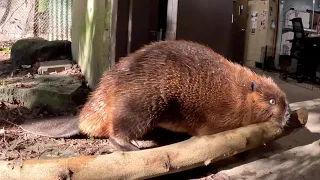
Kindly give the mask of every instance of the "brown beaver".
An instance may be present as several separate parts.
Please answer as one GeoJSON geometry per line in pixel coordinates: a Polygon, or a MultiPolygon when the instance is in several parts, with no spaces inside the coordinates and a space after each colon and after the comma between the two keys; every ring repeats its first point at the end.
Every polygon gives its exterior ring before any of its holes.
{"type": "Polygon", "coordinates": [[[139,138],[156,127],[160,127],[172,131],[186,133],[192,136],[210,135],[215,133],[269,120],[273,120],[284,126],[289,118],[289,107],[285,93],[269,78],[261,76],[242,66],[231,62],[208,47],[194,42],[178,40],[174,41],[163,41],[149,44],[123,58],[112,68],[104,73],[96,89],[90,96],[88,101],[84,106],[79,115],[79,130],[85,134],[98,137],[109,137],[112,143],[120,150],[125,151],[138,150],[138,148],[130,142],[139,138]]]}

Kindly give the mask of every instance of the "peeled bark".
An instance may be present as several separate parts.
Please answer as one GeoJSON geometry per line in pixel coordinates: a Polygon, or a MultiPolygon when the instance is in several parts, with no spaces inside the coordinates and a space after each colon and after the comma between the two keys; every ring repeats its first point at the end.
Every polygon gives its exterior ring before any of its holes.
{"type": "Polygon", "coordinates": [[[306,109],[300,109],[292,113],[288,126],[284,130],[272,121],[268,122],[251,125],[213,135],[200,137],[193,137],[185,141],[165,146],[138,151],[126,152],[116,152],[107,155],[78,157],[58,159],[40,160],[27,160],[21,163],[15,164],[4,162],[0,162],[0,180],[15,179],[31,180],[54,179],[86,179],[90,180],[99,179],[144,179],[163,175],[182,171],[200,166],[204,166],[217,161],[257,147],[289,134],[293,131],[304,126],[307,123],[308,113],[306,109]]]}

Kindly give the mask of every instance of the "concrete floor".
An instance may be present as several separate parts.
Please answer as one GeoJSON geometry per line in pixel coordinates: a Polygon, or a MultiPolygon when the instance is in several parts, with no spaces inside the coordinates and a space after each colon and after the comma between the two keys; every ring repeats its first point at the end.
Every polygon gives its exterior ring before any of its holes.
{"type": "MultiPolygon", "coordinates": [[[[231,180],[236,179],[247,180],[251,179],[272,180],[320,180],[320,89],[309,90],[305,88],[284,82],[278,78],[278,74],[265,72],[265,74],[271,76],[286,93],[291,104],[290,105],[292,109],[296,109],[302,107],[309,109],[309,117],[306,127],[290,135],[277,140],[269,145],[270,146],[263,147],[250,151],[244,160],[219,170],[231,176],[231,180]]],[[[262,73],[260,70],[258,73],[262,73]]]]}

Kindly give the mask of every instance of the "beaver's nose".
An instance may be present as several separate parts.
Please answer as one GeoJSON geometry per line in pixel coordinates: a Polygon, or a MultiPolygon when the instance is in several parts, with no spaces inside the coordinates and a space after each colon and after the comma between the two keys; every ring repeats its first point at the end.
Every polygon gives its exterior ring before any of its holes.
{"type": "Polygon", "coordinates": [[[286,110],[284,116],[287,120],[288,119],[290,118],[290,111],[288,110],[286,110]]]}
{"type": "Polygon", "coordinates": [[[290,112],[288,111],[286,111],[285,116],[286,118],[290,118],[290,112]]]}

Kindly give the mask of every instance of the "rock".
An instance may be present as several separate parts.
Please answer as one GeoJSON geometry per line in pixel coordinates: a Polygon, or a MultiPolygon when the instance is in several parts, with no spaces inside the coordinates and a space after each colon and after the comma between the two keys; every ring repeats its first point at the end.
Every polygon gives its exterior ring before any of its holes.
{"type": "Polygon", "coordinates": [[[14,69],[19,67],[22,65],[30,65],[34,63],[32,62],[35,62],[37,57],[37,53],[34,52],[38,44],[40,44],[46,41],[42,38],[25,38],[27,39],[22,39],[17,41],[17,42],[12,45],[10,56],[10,60],[12,69],[14,69]]]}
{"type": "Polygon", "coordinates": [[[58,60],[67,59],[71,59],[72,55],[71,50],[71,42],[66,40],[56,40],[54,41],[46,41],[43,45],[39,51],[38,58],[42,59],[40,60],[43,61],[58,60]]]}
{"type": "Polygon", "coordinates": [[[52,72],[61,72],[72,68],[73,66],[71,61],[67,60],[58,60],[54,61],[47,61],[41,62],[39,63],[38,74],[47,74],[47,75],[51,73],[52,72]]]}
{"type": "Polygon", "coordinates": [[[75,111],[77,106],[85,102],[87,95],[88,91],[85,91],[83,80],[63,75],[35,75],[34,78],[29,78],[25,77],[21,79],[15,79],[6,81],[6,85],[0,86],[0,102],[6,102],[16,104],[32,109],[46,107],[50,111],[56,113],[64,112],[75,111]]]}
{"type": "Polygon", "coordinates": [[[32,65],[36,63],[38,61],[46,61],[64,59],[71,59],[71,42],[66,40],[64,40],[48,41],[42,38],[28,38],[24,39],[21,39],[14,43],[11,49],[11,55],[10,59],[11,65],[12,70],[19,68],[23,65],[32,65]]]}

